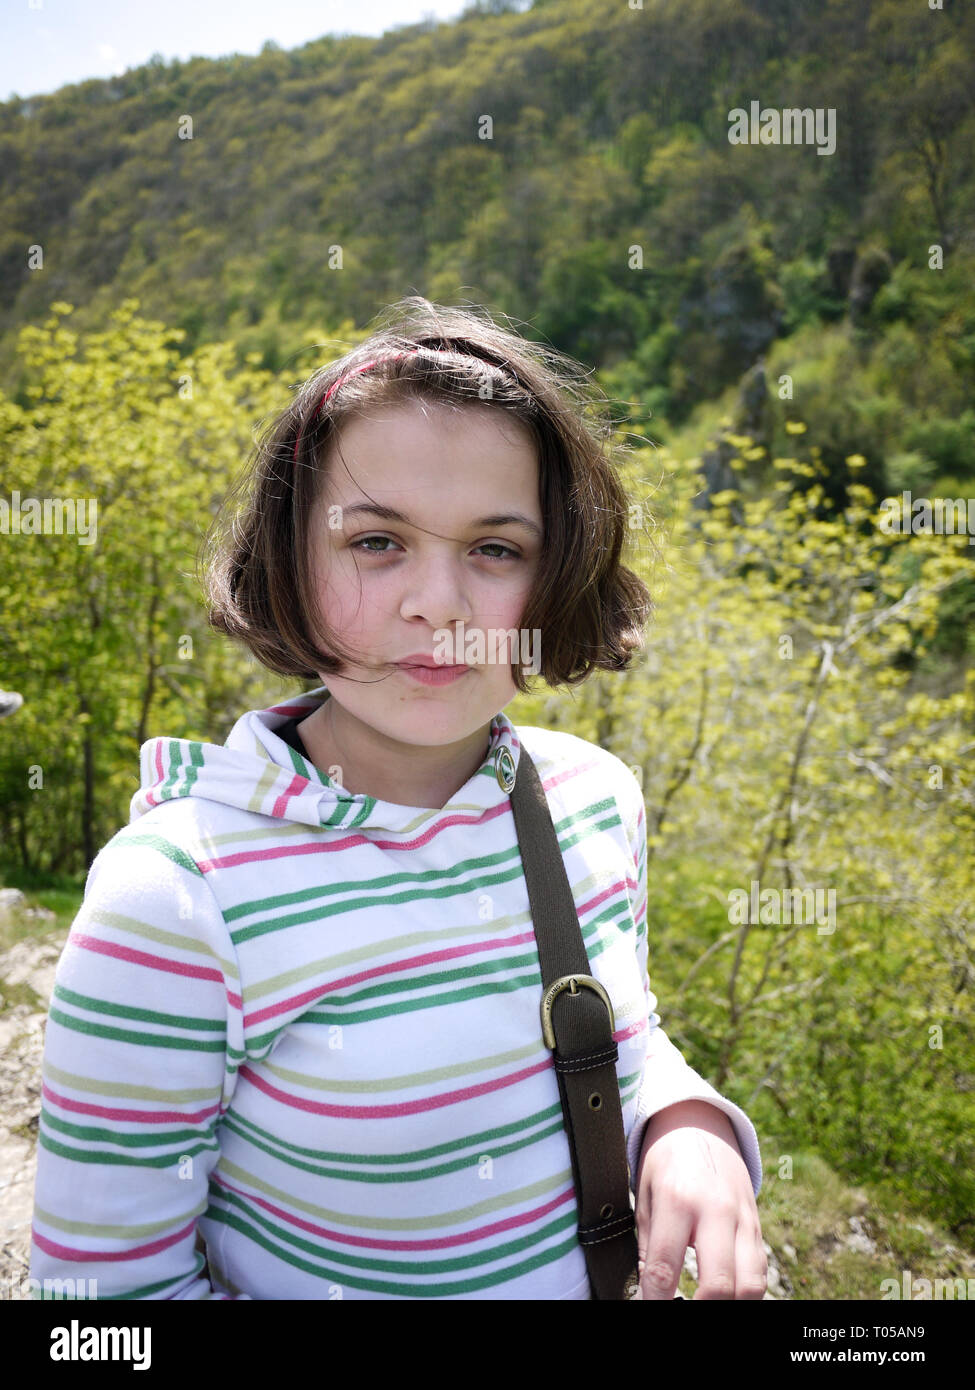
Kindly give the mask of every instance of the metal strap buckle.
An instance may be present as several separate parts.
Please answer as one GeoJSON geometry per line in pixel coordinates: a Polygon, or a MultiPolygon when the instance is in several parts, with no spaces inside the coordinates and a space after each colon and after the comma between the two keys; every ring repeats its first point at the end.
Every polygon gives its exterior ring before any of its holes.
{"type": "Polygon", "coordinates": [[[578,994],[580,986],[594,991],[603,1001],[609,1014],[611,1031],[615,1028],[615,1020],[611,1001],[604,987],[595,979],[588,975],[577,974],[560,977],[547,988],[542,997],[540,1008],[543,1038],[547,1047],[554,1051],[556,1047],[556,1040],[552,1020],[552,1008],[556,997],[567,988],[573,994],[578,994]]]}

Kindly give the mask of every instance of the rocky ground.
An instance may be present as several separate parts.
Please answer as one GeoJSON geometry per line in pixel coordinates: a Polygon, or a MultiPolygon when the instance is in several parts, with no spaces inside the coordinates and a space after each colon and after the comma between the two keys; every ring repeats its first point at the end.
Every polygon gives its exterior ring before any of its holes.
{"type": "MultiPolygon", "coordinates": [[[[25,1284],[28,1274],[37,1128],[41,1097],[41,1067],[45,1019],[53,986],[55,969],[67,932],[60,932],[19,940],[0,954],[0,1298],[17,1299],[28,1296],[25,1284]]],[[[9,920],[13,913],[43,929],[55,916],[42,909],[27,909],[16,890],[0,890],[0,917],[9,920]]]]}

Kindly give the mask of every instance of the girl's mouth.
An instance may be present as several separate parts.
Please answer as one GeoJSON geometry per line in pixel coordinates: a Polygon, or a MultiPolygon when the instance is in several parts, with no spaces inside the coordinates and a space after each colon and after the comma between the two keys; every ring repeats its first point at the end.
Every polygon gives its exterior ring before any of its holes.
{"type": "Polygon", "coordinates": [[[405,675],[421,684],[429,686],[441,686],[449,684],[457,680],[469,672],[472,668],[467,665],[444,666],[440,665],[432,666],[409,665],[404,663],[397,666],[405,675]]]}

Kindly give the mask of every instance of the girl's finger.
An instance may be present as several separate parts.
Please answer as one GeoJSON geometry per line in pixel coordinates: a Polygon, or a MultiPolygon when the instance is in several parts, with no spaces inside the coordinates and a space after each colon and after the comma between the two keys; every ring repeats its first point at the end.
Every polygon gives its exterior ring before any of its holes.
{"type": "Polygon", "coordinates": [[[698,1288],[694,1297],[701,1300],[722,1299],[735,1299],[737,1283],[736,1259],[737,1255],[736,1235],[738,1227],[736,1219],[717,1214],[703,1218],[697,1230],[695,1245],[698,1267],[698,1288]]]}
{"type": "Polygon", "coordinates": [[[768,1263],[759,1227],[743,1222],[738,1229],[735,1246],[736,1284],[736,1298],[758,1300],[763,1299],[767,1288],[768,1263]]]}
{"type": "Polygon", "coordinates": [[[642,1298],[655,1300],[672,1299],[676,1291],[687,1248],[691,1238],[692,1222],[690,1213],[680,1205],[658,1203],[651,1207],[651,1218],[645,1254],[638,1266],[642,1298]]]}

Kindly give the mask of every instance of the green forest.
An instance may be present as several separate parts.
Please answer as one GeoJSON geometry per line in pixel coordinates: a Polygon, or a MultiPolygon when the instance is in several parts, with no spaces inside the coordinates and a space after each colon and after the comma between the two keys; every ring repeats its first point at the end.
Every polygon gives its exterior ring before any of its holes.
{"type": "MultiPolygon", "coordinates": [[[[483,305],[586,364],[611,402],[630,499],[630,559],[655,596],[645,647],[626,673],[601,674],[568,694],[539,687],[507,708],[513,722],[556,727],[602,744],[631,767],[643,786],[648,823],[650,971],[671,1040],[774,1141],[762,1200],[775,1204],[789,1180],[776,1155],[813,1154],[975,1249],[975,933],[975,778],[975,500],[975,401],[975,14],[958,4],[781,0],[535,0],[534,5],[473,4],[461,19],[217,60],[163,61],[0,106],[0,687],[22,693],[24,706],[0,724],[0,880],[76,906],[90,860],[127,818],[143,741],[160,733],[221,742],[239,714],[294,690],[209,629],[195,568],[202,535],[253,445],[255,430],[312,371],[361,340],[379,309],[408,295],[483,305]],[[728,894],[753,882],[835,890],[835,931],[731,921],[728,894]],[[751,107],[834,111],[836,148],[729,140],[729,113],[751,107]],[[36,544],[3,521],[22,498],[98,498],[97,543],[66,532],[36,544]],[[884,528],[883,502],[904,495],[954,503],[955,528],[884,528]]],[[[853,1276],[820,1297],[865,1297],[853,1276]]]]}

